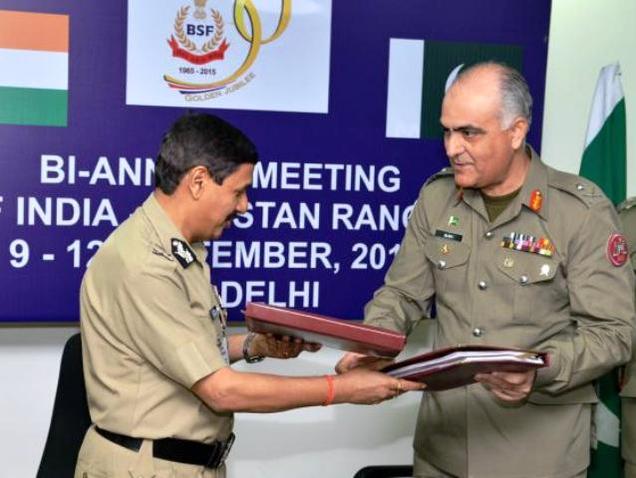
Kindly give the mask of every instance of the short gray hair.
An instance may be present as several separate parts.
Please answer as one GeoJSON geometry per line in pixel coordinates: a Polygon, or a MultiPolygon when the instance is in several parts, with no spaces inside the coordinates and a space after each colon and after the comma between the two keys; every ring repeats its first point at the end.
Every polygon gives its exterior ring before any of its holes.
{"type": "Polygon", "coordinates": [[[530,94],[527,82],[521,73],[517,70],[504,63],[493,61],[488,61],[475,64],[467,68],[460,71],[455,81],[458,82],[467,77],[478,70],[486,68],[495,68],[498,72],[500,76],[501,108],[501,122],[502,128],[508,128],[516,117],[520,116],[526,119],[529,126],[532,121],[532,112],[533,100],[530,94]]]}

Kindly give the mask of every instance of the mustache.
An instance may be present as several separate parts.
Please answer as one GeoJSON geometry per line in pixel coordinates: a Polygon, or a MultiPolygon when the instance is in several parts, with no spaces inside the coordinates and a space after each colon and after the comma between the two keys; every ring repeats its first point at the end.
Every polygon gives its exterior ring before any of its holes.
{"type": "Polygon", "coordinates": [[[474,162],[469,159],[462,158],[459,156],[453,156],[455,157],[450,157],[449,159],[452,165],[455,164],[463,165],[470,164],[474,164],[472,163],[474,162]]]}

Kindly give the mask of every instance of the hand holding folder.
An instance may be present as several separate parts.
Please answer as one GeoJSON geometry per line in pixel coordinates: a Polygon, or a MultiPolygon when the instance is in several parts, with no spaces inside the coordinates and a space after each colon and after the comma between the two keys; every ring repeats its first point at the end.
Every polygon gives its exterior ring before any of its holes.
{"type": "Polygon", "coordinates": [[[273,306],[267,304],[251,302],[247,304],[245,315],[246,325],[250,331],[265,334],[270,333],[280,336],[288,336],[346,351],[351,351],[381,357],[394,357],[402,350],[406,342],[405,335],[389,330],[326,316],[292,309],[273,306]]]}
{"type": "Polygon", "coordinates": [[[425,383],[428,390],[439,391],[475,383],[477,374],[488,374],[494,372],[514,372],[521,373],[537,369],[549,365],[549,358],[546,353],[525,350],[486,346],[459,346],[437,350],[423,354],[390,365],[380,370],[392,376],[425,383]]]}

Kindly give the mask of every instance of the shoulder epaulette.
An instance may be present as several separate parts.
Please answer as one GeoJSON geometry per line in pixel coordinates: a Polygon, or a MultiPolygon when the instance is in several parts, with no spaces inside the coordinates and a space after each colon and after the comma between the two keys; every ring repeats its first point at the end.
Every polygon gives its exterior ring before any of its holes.
{"type": "Polygon", "coordinates": [[[599,187],[591,181],[580,176],[552,169],[549,180],[549,185],[564,192],[568,193],[581,201],[589,208],[600,201],[607,200],[605,195],[599,187]]]}
{"type": "Polygon", "coordinates": [[[617,212],[620,212],[628,210],[635,206],[636,206],[636,196],[634,196],[627,199],[621,203],[617,206],[617,212]]]}
{"type": "Polygon", "coordinates": [[[452,167],[448,166],[450,167],[446,167],[435,173],[428,178],[424,184],[424,188],[425,187],[433,182],[437,180],[445,177],[454,176],[454,173],[452,167]]]}

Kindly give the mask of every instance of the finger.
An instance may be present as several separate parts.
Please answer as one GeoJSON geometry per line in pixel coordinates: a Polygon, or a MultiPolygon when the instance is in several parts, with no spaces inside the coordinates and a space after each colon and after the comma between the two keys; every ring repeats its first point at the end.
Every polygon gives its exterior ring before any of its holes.
{"type": "Polygon", "coordinates": [[[344,373],[355,367],[357,361],[360,357],[364,357],[363,355],[352,352],[349,352],[344,355],[336,365],[335,369],[338,374],[344,373]]]}
{"type": "Polygon", "coordinates": [[[362,366],[370,370],[380,370],[385,367],[394,362],[390,359],[367,356],[360,358],[359,362],[356,366],[362,366]]]}
{"type": "Polygon", "coordinates": [[[499,375],[490,374],[486,379],[492,388],[496,388],[500,390],[505,390],[505,391],[518,393],[526,395],[530,392],[532,385],[532,381],[523,373],[521,378],[517,373],[512,378],[509,374],[499,375]]]}
{"type": "Polygon", "coordinates": [[[488,384],[491,388],[508,389],[515,386],[514,385],[491,374],[475,374],[475,379],[483,384],[488,384]]]}
{"type": "Polygon", "coordinates": [[[401,379],[401,388],[403,393],[410,391],[414,391],[423,390],[426,388],[426,384],[418,382],[401,379]]]}
{"type": "Polygon", "coordinates": [[[503,390],[493,390],[492,392],[495,397],[502,401],[509,403],[517,403],[521,402],[526,398],[525,394],[503,390]]]}
{"type": "Polygon", "coordinates": [[[495,378],[502,380],[511,384],[520,385],[528,380],[527,374],[523,373],[517,373],[497,372],[493,372],[491,375],[495,378]]]}

